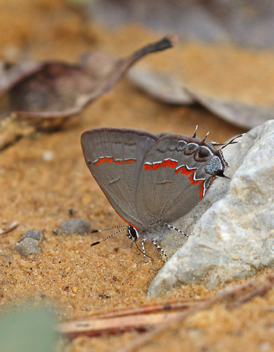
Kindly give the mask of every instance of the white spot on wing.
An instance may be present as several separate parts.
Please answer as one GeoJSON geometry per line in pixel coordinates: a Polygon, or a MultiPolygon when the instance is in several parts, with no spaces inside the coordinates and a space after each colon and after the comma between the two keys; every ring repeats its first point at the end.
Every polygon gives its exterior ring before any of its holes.
{"type": "Polygon", "coordinates": [[[109,185],[111,185],[117,182],[122,178],[118,177],[114,179],[110,181],[109,180],[109,185]]]}

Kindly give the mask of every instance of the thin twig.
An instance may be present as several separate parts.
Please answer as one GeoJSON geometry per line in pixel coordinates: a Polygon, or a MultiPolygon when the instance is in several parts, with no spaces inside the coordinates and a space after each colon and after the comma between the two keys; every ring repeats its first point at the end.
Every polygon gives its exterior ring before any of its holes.
{"type": "Polygon", "coordinates": [[[202,299],[197,301],[191,301],[173,302],[162,304],[158,304],[146,305],[135,308],[109,312],[105,314],[101,314],[93,315],[89,317],[70,321],[60,324],[58,328],[59,332],[72,338],[79,335],[83,335],[96,336],[107,333],[110,334],[119,333],[131,330],[146,330],[153,326],[161,325],[174,318],[179,312],[171,313],[171,310],[176,310],[189,309],[202,303],[202,299]]]}
{"type": "Polygon", "coordinates": [[[8,233],[12,231],[19,226],[19,222],[17,221],[13,221],[11,225],[6,229],[5,230],[1,229],[0,230],[0,235],[8,234],[8,233]]]}
{"type": "Polygon", "coordinates": [[[81,335],[94,336],[105,334],[114,334],[129,331],[135,330],[144,331],[152,327],[169,323],[177,319],[178,312],[168,312],[170,313],[146,314],[134,315],[129,316],[94,320],[90,318],[79,321],[73,321],[65,323],[60,324],[58,328],[59,332],[68,336],[71,338],[81,335]]]}
{"type": "Polygon", "coordinates": [[[218,303],[223,303],[227,309],[232,309],[246,303],[257,296],[264,296],[274,285],[274,271],[272,273],[250,280],[243,284],[239,285],[234,285],[222,290],[214,297],[208,300],[176,302],[163,304],[147,305],[136,308],[110,312],[106,314],[102,314],[96,315],[79,320],[74,320],[62,323],[58,327],[59,332],[71,338],[81,335],[96,336],[103,334],[111,334],[134,330],[149,331],[142,335],[132,341],[117,352],[132,352],[136,351],[169,327],[174,323],[178,322],[195,313],[209,308],[218,303]],[[182,310],[186,310],[182,312],[178,311],[174,312],[174,310],[182,310]],[[161,312],[156,315],[155,312],[161,312]],[[153,331],[150,330],[156,326],[153,331]]]}
{"type": "Polygon", "coordinates": [[[176,311],[188,309],[201,303],[204,300],[199,300],[193,301],[192,299],[192,301],[170,302],[145,305],[139,307],[120,310],[111,311],[104,314],[100,313],[101,314],[95,314],[90,317],[92,319],[105,319],[132,315],[147,314],[165,311],[172,311],[176,310],[176,311]]]}

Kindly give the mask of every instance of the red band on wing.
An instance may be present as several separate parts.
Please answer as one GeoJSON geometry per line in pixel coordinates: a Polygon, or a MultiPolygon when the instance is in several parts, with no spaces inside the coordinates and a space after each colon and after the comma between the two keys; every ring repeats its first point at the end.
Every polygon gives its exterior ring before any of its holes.
{"type": "Polygon", "coordinates": [[[178,162],[173,160],[169,160],[169,162],[168,166],[171,168],[175,168],[177,166],[178,162]]]}
{"type": "Polygon", "coordinates": [[[162,163],[162,165],[165,169],[168,165],[170,168],[173,168],[177,166],[178,162],[174,160],[168,159],[164,160],[162,163]]]}
{"type": "Polygon", "coordinates": [[[149,170],[154,169],[152,170],[157,170],[162,167],[166,168],[168,165],[171,168],[175,168],[177,166],[178,162],[175,160],[167,159],[161,162],[147,163],[144,164],[144,168],[145,170],[149,170]]]}
{"type": "Polygon", "coordinates": [[[136,160],[134,159],[130,159],[122,160],[118,159],[116,160],[112,157],[100,157],[99,159],[94,162],[93,161],[93,165],[97,166],[101,163],[109,162],[107,163],[116,162],[114,163],[120,165],[123,164],[127,164],[136,163],[136,160]]]}
{"type": "Polygon", "coordinates": [[[106,161],[110,163],[114,161],[114,158],[112,157],[108,157],[107,156],[106,161]]]}
{"type": "Polygon", "coordinates": [[[189,170],[185,167],[183,167],[182,170],[182,174],[187,175],[191,175],[192,173],[196,171],[196,169],[189,170]]]}
{"type": "Polygon", "coordinates": [[[161,162],[157,163],[159,162],[155,163],[153,163],[152,168],[154,170],[159,170],[157,169],[161,168],[162,163],[161,162]]]}
{"type": "Polygon", "coordinates": [[[152,169],[152,165],[150,164],[144,164],[144,168],[147,172],[147,170],[151,170],[152,169]]]}
{"type": "Polygon", "coordinates": [[[181,172],[184,167],[185,166],[183,166],[179,167],[176,171],[175,169],[175,174],[177,174],[181,172]]]}
{"type": "Polygon", "coordinates": [[[204,192],[204,185],[202,182],[199,195],[200,198],[203,198],[204,192]]]}
{"type": "Polygon", "coordinates": [[[189,177],[189,181],[194,185],[199,184],[204,182],[204,180],[194,180],[194,174],[193,174],[189,177]]]}

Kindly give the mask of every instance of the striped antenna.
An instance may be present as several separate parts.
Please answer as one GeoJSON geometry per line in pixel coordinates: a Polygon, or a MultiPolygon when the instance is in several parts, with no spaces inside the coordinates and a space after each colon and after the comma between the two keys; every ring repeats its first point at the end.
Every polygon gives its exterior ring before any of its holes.
{"type": "Polygon", "coordinates": [[[91,233],[103,232],[104,231],[111,230],[117,228],[124,227],[122,228],[127,228],[127,226],[123,225],[118,225],[116,226],[100,230],[92,230],[91,233]]]}
{"type": "MultiPolygon", "coordinates": [[[[113,233],[104,239],[103,240],[92,243],[90,246],[94,246],[99,244],[105,241],[110,238],[116,234],[121,232],[125,230],[128,227],[124,226],[123,227],[123,228],[113,233]]],[[[100,232],[104,230],[99,230],[96,232],[100,232]]],[[[122,226],[118,226],[116,227],[120,227],[122,226]]]]}
{"type": "Polygon", "coordinates": [[[227,146],[231,144],[239,143],[240,142],[235,142],[235,140],[244,136],[246,134],[244,133],[239,135],[238,135],[234,137],[221,147],[220,149],[223,149],[227,146]]]}
{"type": "Polygon", "coordinates": [[[221,149],[222,149],[231,144],[235,144],[240,143],[239,141],[235,141],[235,139],[243,137],[246,133],[244,133],[239,135],[238,135],[234,137],[226,143],[218,143],[211,141],[211,143],[214,147],[217,146],[221,146],[220,150],[221,149]]]}

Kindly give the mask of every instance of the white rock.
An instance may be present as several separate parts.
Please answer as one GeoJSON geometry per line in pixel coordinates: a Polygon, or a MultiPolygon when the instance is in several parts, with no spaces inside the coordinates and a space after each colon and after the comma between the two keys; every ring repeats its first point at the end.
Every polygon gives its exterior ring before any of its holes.
{"type": "Polygon", "coordinates": [[[202,283],[212,290],[216,285],[225,283],[232,279],[238,280],[252,276],[264,268],[274,266],[274,121],[270,120],[263,125],[255,128],[242,138],[242,143],[231,146],[223,151],[230,167],[226,173],[231,177],[234,170],[236,170],[230,182],[224,179],[217,179],[204,199],[193,211],[178,222],[176,226],[186,231],[191,236],[183,247],[179,249],[160,271],[150,286],[148,296],[156,296],[163,291],[185,284],[193,283],[197,284],[202,283]],[[200,218],[198,222],[194,223],[193,217],[200,218]],[[203,211],[211,205],[211,207],[202,215],[203,211]],[[216,199],[220,199],[213,204],[216,199]]]}

